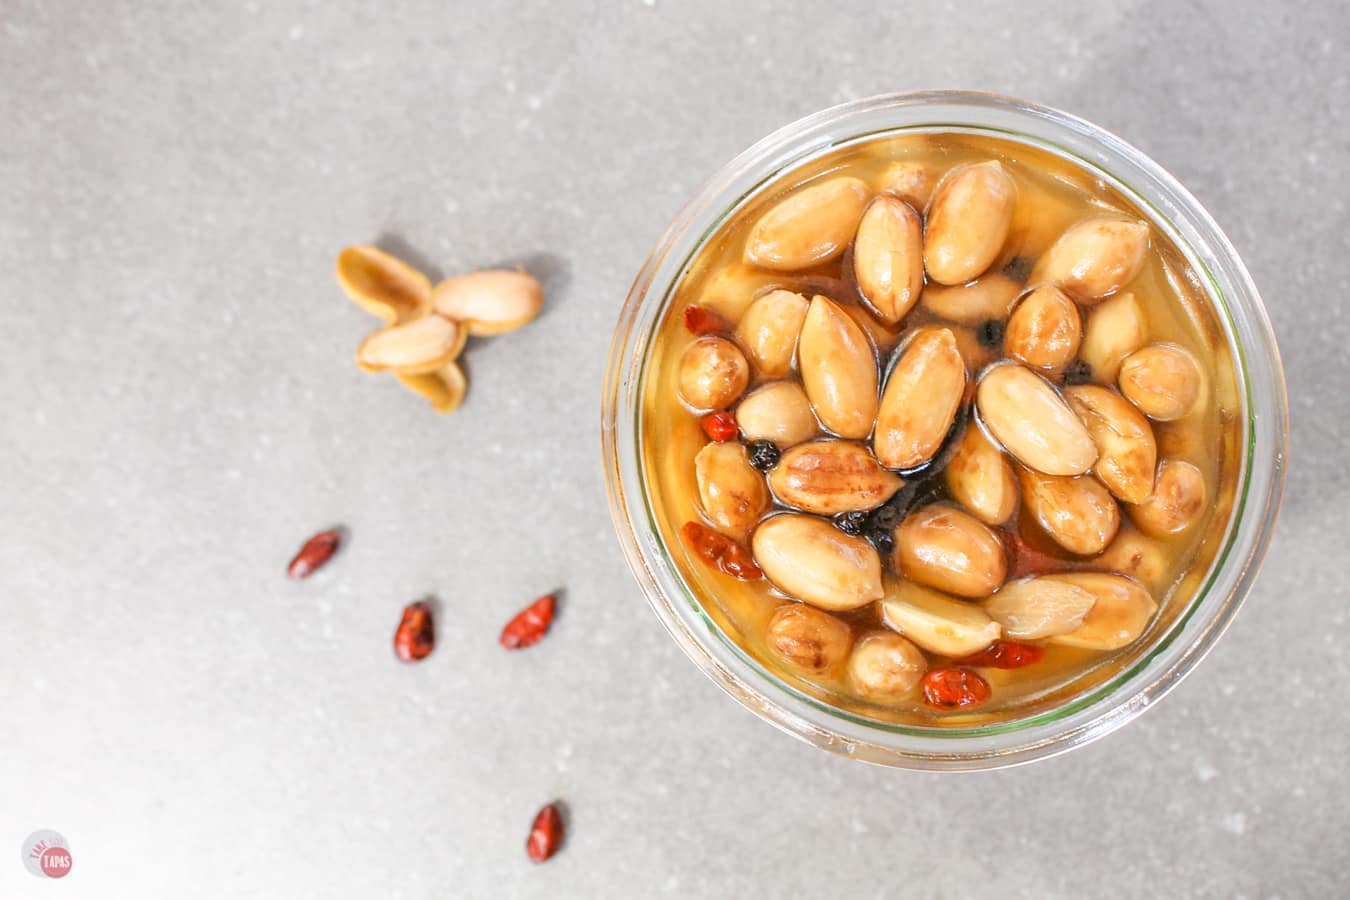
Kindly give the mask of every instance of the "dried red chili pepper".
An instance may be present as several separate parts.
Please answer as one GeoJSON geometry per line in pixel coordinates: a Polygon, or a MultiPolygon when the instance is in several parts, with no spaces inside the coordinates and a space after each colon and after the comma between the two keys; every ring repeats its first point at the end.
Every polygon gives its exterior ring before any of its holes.
{"type": "Polygon", "coordinates": [[[739,428],[734,415],[727,412],[712,412],[703,416],[701,420],[701,426],[705,434],[712,440],[718,442],[724,442],[735,438],[739,433],[739,428]]]}
{"type": "Polygon", "coordinates": [[[1035,664],[1043,658],[1045,651],[1039,646],[1001,639],[995,641],[981,651],[956,661],[958,665],[1007,669],[1013,669],[1035,664]]]}
{"type": "Polygon", "coordinates": [[[420,661],[431,653],[435,644],[434,626],[431,605],[425,601],[416,601],[406,606],[403,611],[401,620],[394,634],[393,644],[397,656],[401,661],[408,663],[420,661]]]}
{"type": "Polygon", "coordinates": [[[730,538],[698,522],[689,521],[681,529],[681,536],[687,548],[694,554],[723,573],[742,580],[756,580],[763,576],[749,551],[730,538]]]}
{"type": "Polygon", "coordinates": [[[310,537],[290,562],[287,569],[288,576],[295,579],[302,579],[307,577],[325,564],[335,554],[340,542],[340,533],[336,530],[325,530],[310,537]]]}
{"type": "Polygon", "coordinates": [[[1038,575],[1075,570],[1079,567],[1073,560],[1041,551],[1032,547],[1021,537],[1010,532],[1000,532],[1009,560],[1007,579],[1009,580],[1031,575],[1038,575]]]}
{"type": "Polygon", "coordinates": [[[539,810],[533,822],[526,844],[527,854],[533,862],[542,863],[556,853],[563,839],[564,827],[561,815],[555,804],[549,804],[539,810]]]}
{"type": "Polygon", "coordinates": [[[978,674],[968,669],[958,668],[946,668],[928,671],[921,680],[924,702],[929,706],[940,709],[954,709],[974,707],[986,702],[991,697],[991,689],[987,681],[978,674]]]}
{"type": "Polygon", "coordinates": [[[548,630],[554,617],[556,601],[555,595],[551,594],[540,598],[520,612],[507,623],[500,635],[499,642],[505,649],[522,649],[533,645],[543,638],[548,630]]]}
{"type": "Polygon", "coordinates": [[[695,305],[691,305],[684,310],[683,319],[686,330],[692,334],[701,336],[727,331],[726,323],[719,314],[705,307],[695,305]]]}

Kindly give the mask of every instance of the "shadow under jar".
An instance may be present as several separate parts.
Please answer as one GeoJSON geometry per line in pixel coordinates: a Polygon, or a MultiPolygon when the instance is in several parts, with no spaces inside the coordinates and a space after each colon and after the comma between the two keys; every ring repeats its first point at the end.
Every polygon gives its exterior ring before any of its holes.
{"type": "Polygon", "coordinates": [[[681,644],[721,685],[772,722],[819,745],[879,762],[930,768],[976,768],[1025,761],[1079,744],[1127,719],[1174,683],[1217,637],[1251,582],[1278,505],[1285,434],[1283,385],[1273,339],[1245,270],[1201,208],[1152,163],[1107,134],[1056,112],[987,96],[937,93],[860,101],[790,126],[733,163],[675,223],[639,279],[614,342],[605,414],[610,486],[621,537],[651,602],[681,644]]]}

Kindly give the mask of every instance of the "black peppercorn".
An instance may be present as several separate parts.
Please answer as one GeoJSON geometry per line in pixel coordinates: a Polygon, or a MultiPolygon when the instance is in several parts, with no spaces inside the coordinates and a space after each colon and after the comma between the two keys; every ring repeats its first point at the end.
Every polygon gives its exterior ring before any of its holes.
{"type": "Polygon", "coordinates": [[[1092,381],[1092,373],[1090,365],[1080,359],[1071,363],[1064,371],[1064,385],[1069,386],[1087,383],[1092,381]]]}
{"type": "Polygon", "coordinates": [[[1021,282],[1025,282],[1029,276],[1032,268],[1032,260],[1027,257],[1017,256],[1008,260],[1002,268],[1002,273],[1010,279],[1021,282]]]}
{"type": "Polygon", "coordinates": [[[762,472],[768,472],[778,464],[781,454],[778,448],[771,440],[752,440],[748,445],[748,459],[751,466],[762,472]]]}
{"type": "Polygon", "coordinates": [[[977,329],[977,338],[982,345],[992,348],[997,348],[1001,346],[1004,338],[1004,324],[1000,321],[993,318],[982,323],[977,329]]]}
{"type": "Polygon", "coordinates": [[[894,551],[894,535],[892,530],[874,528],[867,531],[864,536],[875,548],[883,558],[887,557],[894,551]]]}
{"type": "Polygon", "coordinates": [[[833,520],[836,527],[848,535],[855,536],[861,535],[868,520],[869,513],[865,511],[852,511],[836,515],[833,520]]]}

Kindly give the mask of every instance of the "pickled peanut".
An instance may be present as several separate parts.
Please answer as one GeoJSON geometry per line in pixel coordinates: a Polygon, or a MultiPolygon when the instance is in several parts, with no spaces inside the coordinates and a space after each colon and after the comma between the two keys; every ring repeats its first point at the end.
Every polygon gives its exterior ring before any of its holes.
{"type": "Polygon", "coordinates": [[[1141,269],[1149,243],[1149,228],[1145,222],[1108,218],[1094,218],[1077,224],[1068,229],[1041,258],[1033,272],[1030,282],[1056,284],[1083,301],[1090,302],[1110,294],[1131,281],[1141,269]]]}
{"type": "Polygon", "coordinates": [[[1090,366],[1093,377],[1105,383],[1115,383],[1123,359],[1148,343],[1148,333],[1144,311],[1134,293],[1126,292],[1103,301],[1092,309],[1088,317],[1079,357],[1090,366]]]}
{"type": "Polygon", "coordinates": [[[1109,389],[1096,385],[1079,385],[1065,388],[1064,395],[1070,406],[1087,428],[1098,450],[1094,471],[1102,483],[1118,498],[1128,503],[1141,503],[1152,494],[1157,455],[1157,444],[1150,424],[1131,403],[1109,389]]]}
{"type": "Polygon", "coordinates": [[[735,410],[735,417],[740,430],[747,440],[772,440],[779,448],[787,448],[809,439],[818,433],[819,427],[807,396],[796,381],[783,381],[769,384],[756,389],[744,398],[735,410]]]}
{"type": "Polygon", "coordinates": [[[755,300],[748,308],[736,329],[737,339],[761,374],[767,377],[780,377],[790,372],[796,351],[798,337],[809,306],[808,301],[799,294],[784,290],[775,290],[755,300]]]}
{"type": "Polygon", "coordinates": [[[739,322],[755,299],[772,289],[781,279],[780,275],[760,269],[743,262],[729,265],[714,274],[699,294],[698,304],[718,314],[726,321],[732,323],[739,322]]]}
{"type": "Polygon", "coordinates": [[[746,242],[745,260],[765,268],[788,271],[806,268],[829,260],[841,253],[854,236],[871,192],[861,180],[851,177],[834,177],[806,186],[789,195],[763,215],[751,230],[746,242]]]}
{"type": "Polygon", "coordinates": [[[980,605],[991,618],[1002,626],[1004,637],[1025,640],[1041,639],[1071,632],[1080,627],[1095,601],[1094,595],[1072,584],[1043,576],[1020,579],[1006,584],[980,605]]]}
{"type": "Polygon", "coordinates": [[[972,280],[985,272],[998,256],[1006,239],[1016,200],[1016,185],[998,161],[989,161],[958,168],[949,173],[939,185],[929,207],[925,232],[924,257],[926,270],[933,280],[946,285],[960,284],[972,280]]]}
{"type": "Polygon", "coordinates": [[[1001,636],[1001,626],[991,618],[976,604],[954,598],[910,581],[888,580],[884,597],[880,605],[882,617],[887,625],[923,649],[938,655],[957,658],[979,651],[1001,636]]]}
{"type": "Polygon", "coordinates": [[[1177,421],[1154,424],[1153,428],[1157,441],[1159,458],[1179,458],[1191,460],[1202,460],[1214,454],[1216,449],[1212,437],[1207,434],[1202,422],[1198,421],[1198,417],[1187,417],[1177,421]]]}
{"type": "Polygon", "coordinates": [[[848,610],[874,602],[882,596],[881,561],[875,549],[866,540],[844,534],[827,521],[811,516],[790,513],[773,516],[759,525],[752,538],[752,549],[756,561],[770,581],[788,595],[827,610],[848,610]]]}
{"type": "Polygon", "coordinates": [[[1002,447],[1024,464],[1043,473],[1053,475],[1076,475],[1086,473],[1096,461],[1097,449],[1084,425],[1050,384],[1038,375],[1018,364],[1001,364],[988,369],[979,381],[976,403],[981,421],[1002,447]]]}
{"type": "Polygon", "coordinates": [[[1050,643],[1097,650],[1115,650],[1130,644],[1144,632],[1158,608],[1151,595],[1137,583],[1120,575],[1099,573],[1066,573],[1042,577],[1079,587],[1093,595],[1094,602],[1080,626],[1071,632],[1050,637],[1050,643]]]}
{"type": "Polygon", "coordinates": [[[682,397],[691,407],[702,410],[721,409],[731,404],[742,394],[749,382],[749,366],[743,354],[731,341],[717,337],[702,337],[690,343],[680,359],[679,390],[682,397]]]}
{"type": "Polygon", "coordinates": [[[1201,375],[1197,364],[1189,352],[1173,344],[1153,343],[1131,354],[1121,364],[1118,379],[1121,392],[1146,415],[1158,421],[1172,421],[1183,417],[1194,409],[1199,398],[1201,387],[1201,375]]]}
{"type": "Polygon", "coordinates": [[[776,610],[767,627],[766,642],[768,649],[780,660],[795,670],[809,674],[824,674],[843,661],[848,654],[851,641],[851,632],[848,625],[836,618],[802,603],[787,603],[776,610]]]}
{"type": "Polygon", "coordinates": [[[943,475],[949,491],[956,500],[978,519],[989,525],[1001,524],[1011,518],[1016,506],[1019,488],[1012,466],[1004,454],[987,439],[978,427],[971,426],[966,428],[943,475]]]}
{"type": "Polygon", "coordinates": [[[936,454],[953,423],[965,393],[966,381],[965,365],[952,331],[945,327],[922,330],[905,346],[888,377],[877,415],[873,446],[876,457],[886,467],[901,469],[911,468],[926,462],[936,454]]]}
{"type": "Polygon", "coordinates": [[[1159,466],[1152,496],[1145,503],[1129,506],[1130,517],[1140,530],[1151,537],[1160,538],[1181,532],[1195,524],[1203,513],[1208,497],[1206,481],[1199,469],[1191,463],[1177,459],[1163,460],[1159,466]]]}
{"type": "Polygon", "coordinates": [[[427,277],[401,260],[372,246],[359,245],[345,248],[339,255],[336,265],[337,280],[353,302],[392,325],[411,321],[424,313],[430,302],[432,287],[427,277]]]}
{"type": "MultiPolygon", "coordinates": [[[[839,277],[819,274],[806,274],[786,275],[780,273],[775,279],[773,288],[793,291],[805,297],[823,296],[847,308],[863,312],[869,320],[873,318],[870,314],[866,314],[860,305],[853,303],[857,295],[856,286],[839,277]]],[[[843,274],[842,262],[838,267],[839,273],[843,274]]]]}
{"type": "Polygon", "coordinates": [[[832,515],[844,512],[873,509],[888,500],[903,484],[900,478],[880,466],[866,447],[850,442],[827,439],[800,444],[784,453],[769,475],[768,482],[776,497],[787,505],[818,515],[832,515]]]}
{"type": "Polygon", "coordinates": [[[1130,577],[1139,582],[1155,596],[1164,596],[1170,584],[1169,568],[1163,545],[1143,534],[1127,522],[1122,524],[1116,537],[1104,552],[1093,563],[1106,571],[1130,577]]]}
{"type": "Polygon", "coordinates": [[[539,281],[523,271],[486,270],[455,277],[443,281],[432,290],[431,303],[434,312],[453,321],[465,323],[469,334],[477,336],[491,336],[505,333],[521,327],[535,318],[542,308],[543,290],[539,281]]]}
{"type": "Polygon", "coordinates": [[[1003,345],[1008,356],[1020,361],[1032,369],[1051,374],[1060,372],[1077,356],[1081,338],[1081,322],[1077,307],[1071,299],[1057,287],[1046,285],[1032,291],[1018,303],[1008,320],[1003,345]]]}
{"type": "Polygon", "coordinates": [[[436,371],[453,361],[461,351],[467,338],[466,330],[459,324],[437,316],[424,316],[418,319],[380,329],[367,336],[358,347],[356,359],[358,366],[365,371],[374,372],[392,370],[399,374],[414,375],[436,371]]]}
{"type": "Polygon", "coordinates": [[[1047,476],[1033,470],[1023,469],[1019,473],[1023,502],[1041,527],[1058,544],[1073,553],[1081,555],[1094,555],[1105,549],[1119,528],[1119,510],[1115,500],[1101,483],[1091,475],[1075,476],[1047,476]]]}
{"type": "Polygon", "coordinates": [[[699,451],[694,460],[697,486],[704,513],[718,530],[739,541],[743,540],[769,506],[770,498],[763,476],[749,464],[745,447],[737,441],[720,443],[709,443],[699,451]]]}
{"type": "Polygon", "coordinates": [[[1002,543],[988,527],[968,514],[951,506],[934,504],[909,515],[895,530],[895,568],[912,581],[958,596],[976,598],[987,596],[1001,585],[1006,575],[1006,556],[1002,543]]]}
{"type": "Polygon", "coordinates": [[[873,200],[864,214],[859,225],[853,251],[853,267],[858,289],[884,322],[898,323],[917,301],[923,286],[923,232],[921,220],[906,201],[882,194],[873,200]]]}
{"type": "Polygon", "coordinates": [[[878,409],[877,391],[878,375],[873,345],[861,328],[832,301],[818,295],[812,300],[802,328],[798,346],[799,368],[804,388],[821,423],[840,437],[860,440],[871,433],[878,409]]]}
{"type": "Polygon", "coordinates": [[[882,172],[879,185],[882,192],[896,196],[912,205],[916,211],[923,211],[929,202],[938,180],[935,172],[930,166],[917,162],[901,160],[892,163],[882,172]]]}
{"type": "MultiPolygon", "coordinates": [[[[902,334],[898,327],[894,328],[883,323],[862,303],[845,302],[839,308],[869,337],[879,359],[884,359],[900,342],[902,334]]],[[[856,295],[856,287],[851,290],[856,295]]]]}
{"type": "Polygon", "coordinates": [[[1001,274],[989,274],[970,284],[951,286],[931,284],[925,287],[921,295],[920,302],[923,307],[937,316],[959,324],[977,325],[989,320],[1004,321],[1007,317],[1023,287],[1020,283],[1001,274]]]}
{"type": "Polygon", "coordinates": [[[1067,202],[1057,191],[1049,190],[1043,184],[1021,182],[1019,186],[1019,199],[1009,231],[1009,243],[1017,247],[1019,252],[1034,261],[1053,245],[1072,224],[1082,218],[1084,211],[1080,205],[1067,202]]]}
{"type": "Polygon", "coordinates": [[[863,637],[854,647],[848,663],[849,682],[860,697],[883,702],[900,699],[911,693],[927,670],[927,661],[921,650],[906,638],[894,633],[874,632],[863,637]]]}

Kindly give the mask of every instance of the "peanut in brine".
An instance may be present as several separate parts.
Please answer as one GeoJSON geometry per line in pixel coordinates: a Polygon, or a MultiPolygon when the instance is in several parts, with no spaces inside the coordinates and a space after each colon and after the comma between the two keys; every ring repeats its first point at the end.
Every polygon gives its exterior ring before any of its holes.
{"type": "Polygon", "coordinates": [[[1191,294],[1167,235],[1103,180],[1037,149],[990,137],[928,134],[839,149],[786,174],[732,213],[696,253],[655,340],[660,362],[647,376],[643,434],[651,502],[661,537],[693,547],[673,556],[692,593],[761,666],[820,701],[887,722],[929,724],[995,722],[1044,711],[1090,688],[1137,660],[1183,611],[1233,504],[1233,415],[1216,372],[1231,364],[1203,296],[1191,294]],[[953,705],[941,686],[977,685],[953,705]],[[681,327],[686,309],[697,327],[681,327]]]}

